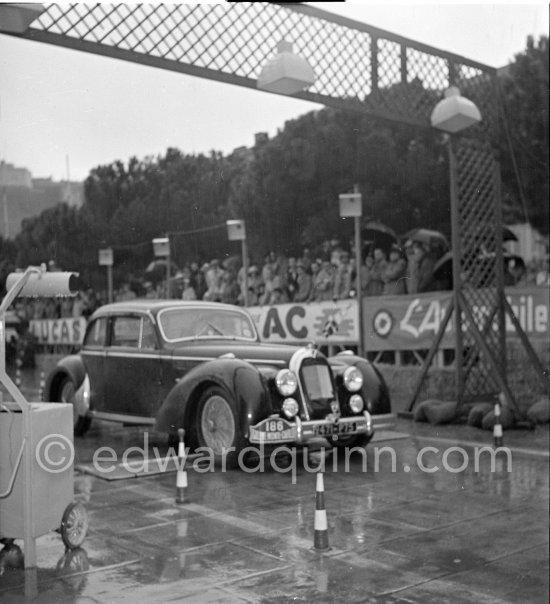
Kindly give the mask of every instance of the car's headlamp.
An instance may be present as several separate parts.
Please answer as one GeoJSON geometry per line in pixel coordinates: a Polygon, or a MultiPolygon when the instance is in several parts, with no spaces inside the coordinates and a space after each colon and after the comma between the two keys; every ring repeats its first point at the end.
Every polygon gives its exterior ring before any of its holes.
{"type": "Polygon", "coordinates": [[[291,418],[295,417],[299,411],[299,407],[298,402],[292,398],[288,398],[283,402],[282,409],[286,417],[291,418]]]}
{"type": "Polygon", "coordinates": [[[351,396],[349,402],[349,406],[352,412],[354,413],[358,413],[362,411],[364,407],[364,402],[361,396],[356,394],[351,396]]]}
{"type": "Polygon", "coordinates": [[[283,369],[276,374],[275,381],[276,387],[280,394],[286,397],[293,395],[296,391],[297,387],[297,378],[295,374],[288,369],[283,369]]]}
{"type": "Polygon", "coordinates": [[[357,392],[362,388],[363,384],[363,376],[361,372],[356,366],[351,366],[346,369],[344,373],[343,378],[344,385],[348,391],[353,392],[357,392]]]}

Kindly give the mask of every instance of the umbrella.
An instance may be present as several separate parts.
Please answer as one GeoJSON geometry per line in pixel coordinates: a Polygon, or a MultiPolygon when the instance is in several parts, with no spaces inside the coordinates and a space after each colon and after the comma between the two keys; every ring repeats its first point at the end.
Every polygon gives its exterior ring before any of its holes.
{"type": "Polygon", "coordinates": [[[509,227],[503,225],[502,230],[502,239],[504,242],[509,241],[518,241],[518,237],[517,236],[509,227]]]}
{"type": "MultiPolygon", "coordinates": [[[[153,274],[159,276],[165,276],[167,271],[167,259],[160,259],[151,262],[145,270],[145,274],[153,274]]],[[[175,273],[178,269],[178,267],[172,260],[170,263],[170,270],[171,274],[175,273]]]]}
{"type": "Polygon", "coordinates": [[[449,244],[447,239],[444,234],[438,231],[424,228],[414,228],[403,236],[403,240],[410,240],[429,245],[431,247],[438,247],[447,250],[449,249],[449,244]]]}
{"type": "MultiPolygon", "coordinates": [[[[450,251],[446,253],[435,263],[433,272],[434,278],[438,281],[449,281],[452,285],[452,263],[453,253],[450,251]]],[[[503,260],[506,267],[513,261],[520,266],[525,266],[525,262],[521,256],[504,251],[503,252],[503,260]]],[[[480,253],[478,257],[480,262],[487,261],[494,259],[494,252],[489,253],[480,253]]]]}
{"type": "Polygon", "coordinates": [[[380,247],[387,251],[391,246],[393,244],[397,242],[397,236],[394,230],[382,223],[374,220],[368,220],[363,226],[361,233],[362,238],[365,243],[371,243],[375,247],[380,247]]]}

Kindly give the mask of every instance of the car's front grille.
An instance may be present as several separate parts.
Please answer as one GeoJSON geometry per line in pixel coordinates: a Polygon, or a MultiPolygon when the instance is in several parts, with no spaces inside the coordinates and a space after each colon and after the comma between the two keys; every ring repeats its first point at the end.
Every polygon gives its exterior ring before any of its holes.
{"type": "Polygon", "coordinates": [[[331,407],[330,403],[336,399],[331,371],[327,364],[316,359],[305,359],[302,364],[300,371],[300,378],[303,392],[310,419],[319,419],[324,417],[331,412],[331,407]]]}

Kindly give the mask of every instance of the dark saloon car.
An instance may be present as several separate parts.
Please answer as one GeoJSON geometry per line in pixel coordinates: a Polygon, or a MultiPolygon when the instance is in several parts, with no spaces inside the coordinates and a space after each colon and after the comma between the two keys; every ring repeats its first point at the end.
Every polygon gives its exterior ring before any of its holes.
{"type": "Polygon", "coordinates": [[[174,438],[181,427],[186,431],[185,444],[191,448],[208,447],[218,461],[231,446],[237,452],[250,445],[304,444],[313,438],[324,437],[334,446],[365,445],[373,436],[373,415],[390,414],[390,403],[387,386],[377,368],[365,359],[346,351],[327,358],[313,345],[295,346],[261,343],[253,321],[245,310],[236,306],[205,302],[183,302],[175,300],[136,300],[102,306],[90,318],[80,353],[63,358],[46,380],[46,400],[74,403],[74,434],[83,435],[94,418],[131,424],[150,425],[174,438]]]}

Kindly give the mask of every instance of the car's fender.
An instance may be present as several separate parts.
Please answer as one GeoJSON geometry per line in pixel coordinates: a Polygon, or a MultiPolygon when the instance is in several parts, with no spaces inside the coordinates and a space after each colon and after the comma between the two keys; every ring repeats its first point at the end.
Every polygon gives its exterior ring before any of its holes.
{"type": "Polygon", "coordinates": [[[182,377],[170,392],[157,412],[155,429],[161,432],[172,433],[183,427],[186,431],[186,444],[192,447],[197,445],[194,424],[196,405],[202,393],[210,386],[216,385],[226,390],[233,396],[237,406],[238,422],[242,434],[248,434],[248,427],[271,414],[271,405],[267,384],[258,369],[248,362],[238,359],[225,358],[206,362],[197,366],[182,377]]]}
{"type": "Polygon", "coordinates": [[[329,363],[335,373],[343,373],[344,368],[348,366],[356,366],[361,372],[363,376],[363,385],[361,390],[361,394],[365,401],[370,401],[372,414],[384,414],[391,413],[391,405],[388,386],[383,376],[376,366],[366,359],[362,357],[352,354],[345,353],[328,358],[329,363]]]}
{"type": "Polygon", "coordinates": [[[44,389],[44,401],[57,401],[57,392],[61,379],[68,376],[73,380],[76,390],[80,387],[86,375],[86,370],[82,358],[78,355],[72,355],[62,358],[52,371],[48,374],[44,389]]]}

